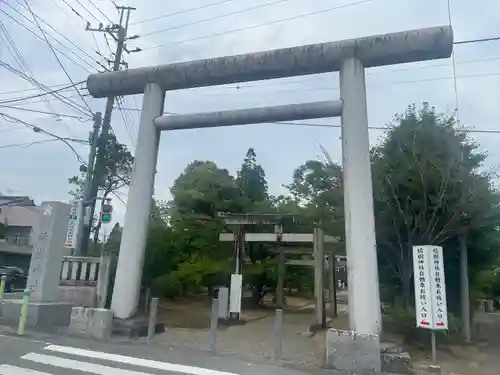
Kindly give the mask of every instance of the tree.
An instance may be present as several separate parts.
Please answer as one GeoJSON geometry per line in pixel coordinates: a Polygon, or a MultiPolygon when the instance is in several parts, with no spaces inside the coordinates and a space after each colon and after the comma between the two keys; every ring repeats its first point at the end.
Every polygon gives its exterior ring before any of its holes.
{"type": "MultiPolygon", "coordinates": [[[[118,142],[115,135],[111,134],[108,137],[106,151],[104,158],[104,169],[105,173],[104,177],[98,186],[98,197],[91,197],[91,199],[99,198],[103,200],[107,198],[113,193],[130,184],[132,170],[134,162],[134,158],[125,144],[118,142]]],[[[79,176],[73,176],[67,180],[74,187],[68,192],[77,199],[83,199],[83,193],[87,168],[84,164],[80,168],[81,172],[79,176]]],[[[99,219],[93,227],[94,237],[94,241],[96,244],[98,238],[101,225],[99,219]]]]}
{"type": "Polygon", "coordinates": [[[397,115],[383,142],[372,150],[372,157],[375,203],[375,212],[381,281],[387,285],[396,285],[396,292],[402,297],[403,305],[408,306],[412,301],[412,246],[427,244],[445,246],[445,269],[454,264],[452,272],[456,272],[457,251],[447,251],[457,249],[458,236],[467,232],[471,239],[475,238],[476,245],[469,243],[472,251],[485,254],[488,250],[481,245],[477,236],[483,237],[496,230],[492,225],[499,217],[499,198],[491,183],[489,174],[480,171],[486,157],[457,125],[454,117],[439,114],[425,102],[421,108],[411,105],[402,115],[397,115]]]}
{"type": "Polygon", "coordinates": [[[325,161],[313,160],[307,161],[296,169],[293,174],[293,180],[291,184],[285,186],[291,193],[295,201],[299,202],[304,208],[303,214],[313,219],[322,221],[329,234],[342,238],[344,237],[343,191],[342,180],[342,167],[336,163],[332,161],[327,152],[323,149],[325,161]]]}
{"type": "Polygon", "coordinates": [[[243,197],[246,211],[253,211],[263,206],[267,206],[268,196],[268,186],[264,169],[256,162],[256,154],[253,148],[249,148],[247,152],[240,170],[237,173],[236,184],[239,188],[243,197]]]}
{"type": "Polygon", "coordinates": [[[120,247],[122,231],[122,228],[119,223],[116,223],[109,234],[104,245],[104,251],[109,254],[118,255],[120,247]]]}
{"type": "Polygon", "coordinates": [[[232,212],[241,212],[242,207],[241,202],[241,195],[234,179],[227,170],[218,168],[214,162],[208,161],[194,161],[187,166],[184,171],[175,181],[171,189],[171,193],[173,197],[171,204],[174,211],[184,214],[192,214],[205,215],[209,217],[217,217],[217,211],[232,212]]]}

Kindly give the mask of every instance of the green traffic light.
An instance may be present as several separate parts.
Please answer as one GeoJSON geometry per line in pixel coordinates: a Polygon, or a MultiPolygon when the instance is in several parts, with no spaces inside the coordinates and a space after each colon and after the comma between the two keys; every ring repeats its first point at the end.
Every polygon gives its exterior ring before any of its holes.
{"type": "Polygon", "coordinates": [[[111,220],[111,215],[107,214],[103,214],[102,217],[102,222],[110,222],[111,220]]]}

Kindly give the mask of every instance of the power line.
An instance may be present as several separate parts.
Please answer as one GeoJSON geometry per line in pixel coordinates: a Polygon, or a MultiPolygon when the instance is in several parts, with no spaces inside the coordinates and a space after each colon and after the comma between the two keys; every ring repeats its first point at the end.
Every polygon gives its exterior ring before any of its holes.
{"type": "Polygon", "coordinates": [[[92,6],[95,9],[106,19],[112,24],[114,23],[112,19],[105,14],[101,9],[94,4],[92,0],[88,0],[88,1],[92,6]]]}
{"type": "MultiPolygon", "coordinates": [[[[12,103],[29,100],[30,99],[43,97],[47,95],[51,95],[56,97],[56,98],[60,100],[60,98],[56,95],[54,95],[60,93],[59,92],[74,88],[75,87],[80,84],[84,83],[86,81],[80,81],[71,85],[67,85],[64,87],[57,89],[47,91],[44,93],[29,96],[0,100],[0,104],[5,104],[12,103]]],[[[4,64],[8,65],[0,60],[0,64],[4,64]]],[[[48,87],[44,85],[44,88],[48,89],[48,87]]],[[[62,98],[69,99],[69,97],[68,97],[64,97],[62,98]]]]}
{"type": "MultiPolygon", "coordinates": [[[[382,82],[375,85],[376,86],[385,86],[401,84],[409,84],[431,82],[447,80],[462,79],[495,76],[500,75],[500,72],[495,72],[491,73],[482,73],[476,74],[446,77],[440,77],[424,79],[407,80],[388,82],[382,82]]],[[[330,86],[326,87],[318,87],[286,89],[268,90],[264,91],[265,87],[252,86],[241,86],[234,88],[238,90],[245,88],[260,88],[260,91],[256,91],[246,92],[245,95],[258,95],[282,93],[286,93],[291,92],[295,93],[300,92],[325,91],[338,91],[339,87],[330,86]]],[[[198,95],[217,96],[234,96],[235,92],[209,92],[205,93],[198,93],[198,95]]]]}
{"type": "MultiPolygon", "coordinates": [[[[19,147],[20,148],[28,148],[34,145],[42,144],[61,141],[60,139],[46,139],[44,140],[16,143],[4,145],[0,145],[0,149],[19,147]]],[[[81,143],[89,143],[86,141],[82,140],[78,140],[70,138],[60,138],[69,141],[81,143]]]]}
{"type": "MultiPolygon", "coordinates": [[[[40,31],[50,49],[57,61],[64,73],[67,77],[70,82],[70,83],[74,85],[74,83],[71,77],[59,58],[53,47],[49,41],[48,40],[45,32],[41,26],[40,25],[34,13],[28,3],[27,0],[24,0],[26,6],[33,18],[33,19],[40,31]]],[[[90,114],[94,114],[92,110],[78,89],[77,90],[75,86],[76,93],[77,92],[84,103],[88,109],[90,114]]]]}
{"type": "MultiPolygon", "coordinates": [[[[309,127],[332,128],[341,128],[341,124],[324,124],[316,123],[294,122],[273,122],[264,124],[279,124],[295,126],[309,127]]],[[[500,134],[500,130],[473,129],[459,129],[466,133],[473,133],[494,134],[500,134]]],[[[390,130],[390,127],[386,126],[367,126],[371,130],[390,130]]]]}
{"type": "Polygon", "coordinates": [[[16,107],[17,106],[2,105],[0,104],[1,109],[2,108],[6,108],[15,110],[31,112],[43,114],[51,115],[63,118],[63,117],[76,119],[81,121],[85,121],[84,117],[74,115],[64,114],[59,113],[55,112],[44,111],[26,108],[16,107]]]}
{"type": "MultiPolygon", "coordinates": [[[[460,117],[458,89],[457,81],[456,66],[456,58],[455,51],[453,48],[451,58],[452,62],[453,76],[454,91],[455,97],[455,104],[457,117],[457,121],[460,125],[460,117]]],[[[451,1],[447,0],[447,8],[449,25],[451,28],[452,24],[452,20],[451,1]]]]}
{"type": "MultiPolygon", "coordinates": [[[[106,70],[106,67],[102,65],[99,61],[97,61],[88,53],[78,45],[56,29],[49,23],[44,20],[40,16],[36,15],[36,18],[52,30],[59,36],[61,37],[90,59],[92,62],[97,64],[102,67],[106,70]]],[[[48,35],[49,36],[63,46],[74,55],[78,58],[84,61],[91,69],[95,69],[93,66],[80,56],[71,49],[66,46],[58,40],[52,36],[48,35]]],[[[35,22],[29,19],[20,12],[7,3],[5,0],[0,0],[5,3],[13,10],[27,20],[27,21],[36,26],[35,22]]],[[[29,11],[30,10],[18,0],[15,0],[20,6],[29,11]]]]}
{"type": "Polygon", "coordinates": [[[258,28],[291,21],[316,15],[349,7],[356,6],[375,1],[376,0],[362,0],[360,1],[351,3],[333,7],[298,15],[276,20],[244,27],[239,28],[216,33],[203,35],[198,37],[177,41],[172,42],[167,44],[157,45],[143,48],[143,50],[148,50],[166,47],[165,46],[182,44],[205,39],[212,38],[225,35],[234,33],[258,28]]]}
{"type": "Polygon", "coordinates": [[[176,30],[187,27],[224,18],[234,15],[236,15],[263,8],[283,3],[288,2],[293,0],[275,0],[270,2],[232,12],[223,14],[208,18],[184,24],[150,32],[141,34],[141,37],[145,37],[165,32],[176,30]]]}
{"type": "Polygon", "coordinates": [[[161,19],[172,17],[178,15],[184,14],[195,11],[227,3],[235,2],[240,0],[222,0],[220,1],[219,1],[200,6],[167,14],[162,15],[150,18],[143,20],[132,22],[129,24],[132,25],[139,24],[156,20],[161,19]]]}
{"type": "MultiPolygon", "coordinates": [[[[44,91],[41,85],[37,84],[36,78],[33,72],[28,65],[28,64],[19,50],[15,42],[10,35],[9,31],[7,30],[2,21],[0,21],[0,31],[5,35],[6,43],[5,43],[7,48],[11,53],[14,59],[17,63],[20,69],[25,71],[24,72],[32,79],[31,83],[33,87],[38,89],[41,94],[44,91]],[[11,45],[12,49],[8,46],[11,45]]],[[[49,101],[44,98],[45,105],[49,111],[54,111],[49,101]]]]}
{"type": "MultiPolygon", "coordinates": [[[[16,93],[19,93],[33,91],[37,91],[40,89],[36,88],[31,88],[27,89],[23,89],[10,91],[4,92],[0,92],[0,96],[16,93]]],[[[58,84],[47,86],[45,87],[52,89],[59,88],[65,86],[67,86],[67,83],[62,83],[64,84],[58,84]]],[[[86,81],[82,81],[81,83],[85,82],[86,81]]]]}
{"type": "Polygon", "coordinates": [[[500,37],[492,37],[488,38],[485,38],[469,40],[460,41],[454,42],[455,45],[464,44],[480,43],[483,42],[496,41],[500,40],[500,37]]]}
{"type": "MultiPolygon", "coordinates": [[[[43,38],[30,29],[21,22],[9,14],[4,11],[4,10],[0,9],[0,11],[16,23],[22,27],[33,35],[38,39],[44,42],[45,42],[44,38],[43,38]]],[[[56,50],[62,55],[88,73],[92,74],[92,72],[69,56],[56,47],[53,48],[56,50]]],[[[62,44],[66,49],[67,47],[62,44]]]]}
{"type": "MultiPolygon", "coordinates": [[[[0,66],[1,66],[16,74],[21,78],[31,83],[36,83],[36,85],[48,91],[48,93],[51,94],[59,100],[86,115],[87,113],[83,107],[79,105],[75,102],[57,93],[57,91],[61,90],[55,90],[49,91],[41,83],[37,81],[33,78],[16,69],[7,63],[0,60],[0,66]]],[[[20,100],[8,100],[0,101],[0,104],[4,104],[14,102],[20,100]]],[[[44,98],[45,93],[40,94],[33,97],[40,97],[44,98]]]]}
{"type": "Polygon", "coordinates": [[[67,145],[72,151],[80,162],[83,163],[83,161],[78,153],[66,138],[61,137],[55,134],[35,125],[29,123],[16,117],[4,113],[0,113],[0,116],[4,118],[10,119],[12,121],[17,122],[31,129],[35,132],[38,133],[42,133],[50,136],[61,141],[67,145]]]}
{"type": "MultiPolygon", "coordinates": [[[[389,69],[386,73],[410,71],[440,67],[450,67],[449,61],[444,63],[439,63],[420,66],[397,67],[389,69]]],[[[279,82],[278,86],[287,85],[294,85],[298,84],[302,85],[306,83],[322,82],[326,81],[324,77],[320,77],[305,79],[303,77],[292,80],[279,82]]],[[[487,58],[465,60],[456,62],[456,65],[464,65],[473,63],[477,63],[495,61],[500,61],[500,57],[491,57],[487,58]]],[[[218,90],[230,90],[248,88],[262,88],[262,86],[253,84],[244,84],[232,86],[228,85],[229,86],[218,87],[218,90]]],[[[380,73],[367,71],[366,76],[370,76],[379,75],[380,73]]],[[[408,83],[419,82],[421,80],[414,81],[408,81],[408,83]]],[[[466,76],[462,76],[462,78],[469,78],[466,76]]],[[[328,81],[334,78],[327,78],[328,81]]],[[[407,83],[405,80],[400,83],[407,83]]],[[[442,79],[448,79],[447,77],[442,79]]],[[[399,83],[398,81],[393,83],[399,83]]]]}
{"type": "MultiPolygon", "coordinates": [[[[101,22],[99,18],[97,17],[82,4],[79,0],[75,0],[82,8],[83,9],[93,18],[98,22],[100,23],[101,22]]],[[[67,4],[65,0],[64,2],[67,4]]]]}

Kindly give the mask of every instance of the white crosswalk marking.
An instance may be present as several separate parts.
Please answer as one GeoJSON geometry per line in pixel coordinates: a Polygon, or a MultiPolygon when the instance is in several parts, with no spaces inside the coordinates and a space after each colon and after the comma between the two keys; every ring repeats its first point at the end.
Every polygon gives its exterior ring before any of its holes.
{"type": "Polygon", "coordinates": [[[122,355],[100,352],[77,348],[53,345],[50,345],[44,348],[45,350],[90,358],[104,360],[154,369],[194,375],[237,375],[232,373],[209,369],[191,366],[176,364],[171,363],[132,357],[122,355]]]}
{"type": "Polygon", "coordinates": [[[42,364],[85,372],[102,375],[152,375],[142,372],[122,369],[85,362],[63,358],[34,353],[30,353],[20,358],[42,364]]]}
{"type": "Polygon", "coordinates": [[[52,375],[76,371],[83,374],[114,375],[153,375],[148,370],[156,374],[163,373],[163,371],[177,373],[185,375],[238,375],[232,373],[210,369],[153,360],[90,350],[56,345],[49,345],[43,348],[44,354],[32,352],[24,355],[20,357],[21,363],[14,363],[18,366],[7,364],[0,365],[0,375],[52,375]],[[138,371],[142,370],[146,372],[138,371]]]}
{"type": "Polygon", "coordinates": [[[0,365],[0,375],[51,375],[50,373],[42,372],[34,370],[8,365],[6,364],[2,364],[4,365],[0,365]]]}

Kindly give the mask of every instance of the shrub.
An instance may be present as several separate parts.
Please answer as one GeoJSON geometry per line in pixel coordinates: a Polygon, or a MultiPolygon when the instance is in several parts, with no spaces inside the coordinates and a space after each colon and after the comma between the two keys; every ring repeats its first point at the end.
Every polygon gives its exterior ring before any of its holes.
{"type": "MultiPolygon", "coordinates": [[[[383,327],[385,332],[400,335],[406,344],[416,344],[426,347],[430,347],[430,334],[427,329],[418,328],[416,327],[415,308],[410,308],[392,307],[387,309],[383,319],[383,327]]],[[[445,343],[457,342],[461,340],[460,331],[461,333],[461,324],[460,319],[451,314],[448,314],[448,331],[438,331],[436,334],[436,339],[438,342],[445,343]]]]}
{"type": "Polygon", "coordinates": [[[180,278],[174,271],[172,273],[160,276],[153,279],[152,288],[152,292],[154,295],[169,298],[174,298],[180,296],[182,293],[182,283],[180,278]]]}

